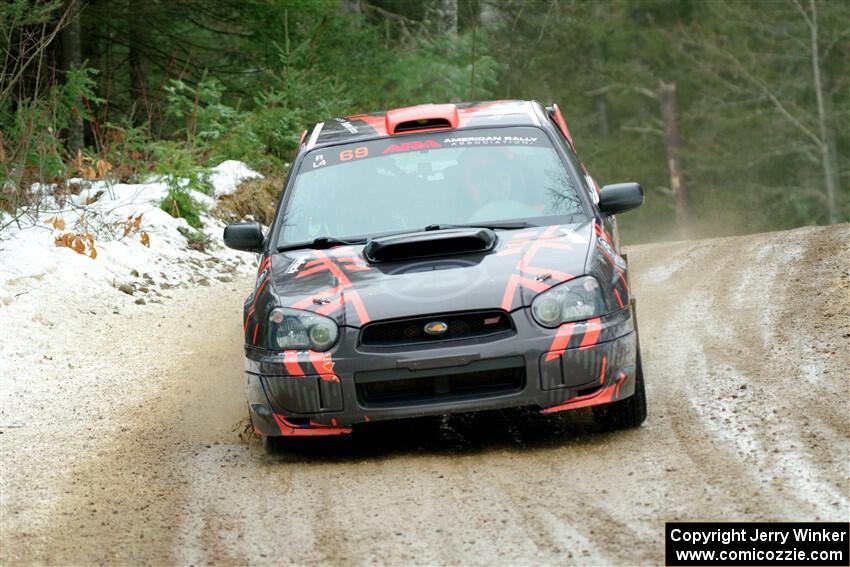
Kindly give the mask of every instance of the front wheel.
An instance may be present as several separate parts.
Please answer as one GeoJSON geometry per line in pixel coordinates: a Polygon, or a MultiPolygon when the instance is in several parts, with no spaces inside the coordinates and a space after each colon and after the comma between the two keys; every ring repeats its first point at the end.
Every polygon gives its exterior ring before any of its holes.
{"type": "Polygon", "coordinates": [[[647,414],[647,406],[639,345],[636,360],[635,390],[633,395],[626,399],[598,406],[592,408],[595,422],[600,431],[612,431],[638,427],[645,421],[647,414]]]}

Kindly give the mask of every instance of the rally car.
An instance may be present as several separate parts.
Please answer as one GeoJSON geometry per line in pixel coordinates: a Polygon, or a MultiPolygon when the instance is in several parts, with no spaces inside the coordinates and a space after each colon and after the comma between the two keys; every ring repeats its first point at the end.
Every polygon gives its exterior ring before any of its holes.
{"type": "Polygon", "coordinates": [[[644,193],[636,182],[598,187],[577,156],[571,134],[557,105],[545,107],[535,101],[497,101],[459,104],[430,104],[329,120],[306,130],[284,188],[276,217],[266,235],[258,223],[229,224],[223,235],[227,246],[260,254],[258,276],[244,306],[245,378],[250,416],[255,432],[270,442],[285,436],[342,435],[365,422],[519,406],[534,407],[547,414],[591,406],[598,427],[607,430],[640,426],[646,417],[646,403],[635,313],[625,257],[620,254],[616,214],[641,205],[644,193]]]}

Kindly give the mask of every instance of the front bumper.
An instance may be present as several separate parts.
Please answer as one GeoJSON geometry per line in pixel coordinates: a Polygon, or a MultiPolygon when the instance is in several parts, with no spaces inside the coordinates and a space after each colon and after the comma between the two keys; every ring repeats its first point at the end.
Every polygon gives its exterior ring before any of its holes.
{"type": "Polygon", "coordinates": [[[511,314],[516,331],[503,336],[400,347],[365,347],[358,345],[359,329],[342,328],[339,344],[326,354],[309,351],[273,352],[247,347],[245,378],[251,417],[256,431],[263,435],[335,435],[349,433],[354,423],[522,406],[535,406],[548,413],[612,402],[633,395],[635,384],[636,339],[630,307],[597,319],[563,325],[556,329],[543,329],[532,320],[528,309],[519,309],[511,314]]]}

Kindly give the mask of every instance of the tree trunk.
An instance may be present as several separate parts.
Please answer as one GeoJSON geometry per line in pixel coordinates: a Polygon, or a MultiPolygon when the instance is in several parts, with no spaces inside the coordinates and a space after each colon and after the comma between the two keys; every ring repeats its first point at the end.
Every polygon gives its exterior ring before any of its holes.
{"type": "Polygon", "coordinates": [[[836,202],[836,195],[840,181],[837,161],[835,137],[830,120],[832,113],[830,96],[825,91],[825,79],[820,64],[819,53],[817,9],[815,0],[810,0],[811,14],[810,26],[811,36],[811,59],[813,74],[813,81],[817,101],[821,156],[826,192],[828,219],[831,224],[839,222],[839,218],[836,202]]]}
{"type": "Polygon", "coordinates": [[[458,0],[441,0],[437,9],[438,13],[438,30],[443,33],[448,33],[457,34],[458,30],[458,0]]]}
{"type": "MultiPolygon", "coordinates": [[[[62,69],[66,74],[72,68],[78,68],[82,66],[81,47],[81,25],[80,21],[81,5],[77,0],[66,0],[65,9],[68,14],[67,24],[61,32],[62,52],[62,69]]],[[[69,152],[74,155],[84,147],[84,129],[82,109],[82,100],[77,98],[72,109],[72,114],[67,131],[66,145],[69,152]]]]}
{"type": "Polygon", "coordinates": [[[667,154],[670,185],[674,200],[676,223],[677,229],[680,237],[685,238],[689,235],[690,222],[686,192],[682,182],[681,145],[681,140],[679,131],[676,86],[675,82],[666,83],[663,80],[659,82],[658,93],[664,130],[664,140],[667,154]]]}
{"type": "Polygon", "coordinates": [[[144,47],[143,37],[144,27],[142,3],[134,0],[129,0],[127,11],[127,24],[129,32],[129,49],[128,58],[129,66],[131,113],[133,122],[136,126],[143,124],[151,118],[148,114],[146,100],[146,76],[143,57],[144,47]]]}
{"type": "MultiPolygon", "coordinates": [[[[606,94],[603,90],[599,90],[596,96],[597,117],[599,126],[599,132],[602,138],[608,138],[609,134],[609,124],[606,94]]],[[[604,82],[604,75],[605,55],[601,44],[598,40],[594,46],[592,64],[593,71],[599,83],[604,82]]]]}

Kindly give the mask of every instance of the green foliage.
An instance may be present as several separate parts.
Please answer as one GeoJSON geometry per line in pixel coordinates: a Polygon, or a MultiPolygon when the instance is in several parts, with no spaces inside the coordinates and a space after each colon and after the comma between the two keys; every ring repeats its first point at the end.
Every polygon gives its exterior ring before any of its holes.
{"type": "Polygon", "coordinates": [[[208,192],[207,169],[226,159],[240,159],[275,180],[283,177],[297,150],[302,130],[330,117],[428,102],[521,98],[560,102],[584,162],[600,183],[639,180],[647,192],[647,205],[623,217],[623,231],[629,240],[650,240],[671,232],[674,219],[657,90],[660,81],[677,84],[684,186],[690,196],[695,235],[765,230],[829,221],[822,147],[831,144],[837,157],[835,205],[846,214],[850,199],[850,128],[850,64],[845,51],[849,3],[826,0],[795,2],[668,0],[526,0],[522,2],[458,1],[457,30],[447,28],[444,1],[361,0],[353,3],[336,0],[185,0],[118,3],[95,0],[82,5],[83,49],[89,61],[62,72],[61,32],[51,40],[66,3],[13,0],[0,5],[0,48],[10,55],[0,75],[14,79],[0,86],[0,205],[10,211],[26,201],[30,182],[53,182],[78,173],[80,159],[119,180],[138,181],[153,173],[167,180],[170,194],[163,208],[198,225],[197,208],[190,191],[208,192]],[[66,128],[80,115],[85,121],[87,147],[79,158],[65,152],[66,128]],[[818,52],[824,87],[821,113],[812,73],[811,25],[818,24],[818,52]],[[37,54],[23,73],[19,67],[23,52],[37,54]]]}
{"type": "Polygon", "coordinates": [[[244,114],[222,102],[223,86],[217,79],[205,76],[193,87],[180,80],[172,79],[166,89],[165,117],[178,117],[185,124],[178,130],[190,145],[213,143],[220,139],[244,118],[244,114]]]}
{"type": "Polygon", "coordinates": [[[834,133],[841,176],[838,206],[847,221],[850,142],[850,129],[842,126],[850,112],[850,61],[836,46],[846,41],[850,3],[818,0],[798,3],[806,13],[805,17],[794,2],[637,0],[534,2],[505,6],[502,19],[511,26],[507,40],[493,45],[492,52],[506,67],[499,77],[500,96],[559,101],[575,138],[580,155],[600,184],[631,180],[640,181],[647,193],[646,205],[621,217],[626,240],[652,240],[673,233],[674,215],[658,94],[659,81],[676,82],[682,144],[683,184],[690,198],[692,236],[754,232],[828,222],[824,172],[817,142],[794,123],[821,137],[812,67],[811,6],[818,10],[819,54],[824,83],[825,127],[834,133]],[[780,111],[777,101],[791,118],[780,111]]]}
{"type": "Polygon", "coordinates": [[[488,38],[480,29],[476,34],[444,35],[433,38],[423,37],[418,39],[415,47],[394,60],[386,70],[386,76],[392,78],[391,91],[393,95],[393,106],[440,101],[475,100],[487,99],[495,92],[499,73],[503,69],[495,58],[486,54],[488,49],[488,38]]]}
{"type": "Polygon", "coordinates": [[[151,148],[156,160],[154,172],[166,180],[170,187],[196,191],[209,195],[212,195],[212,188],[208,182],[209,168],[201,164],[201,154],[199,150],[193,148],[174,141],[159,141],[151,148]]]}
{"type": "Polygon", "coordinates": [[[191,197],[190,193],[185,188],[175,185],[169,185],[168,191],[166,197],[160,202],[160,208],[174,217],[185,219],[188,224],[195,229],[199,229],[203,226],[200,218],[200,214],[203,209],[201,205],[191,197]]]}
{"type": "Polygon", "coordinates": [[[106,122],[98,128],[93,150],[94,156],[98,156],[114,166],[113,175],[118,179],[133,183],[139,182],[151,171],[151,164],[156,163],[156,151],[161,145],[151,141],[144,126],[134,126],[127,122],[120,124],[106,122]]]}
{"type": "Polygon", "coordinates": [[[191,190],[210,195],[213,190],[207,180],[209,175],[209,169],[199,164],[200,160],[195,149],[179,143],[171,141],[160,141],[154,146],[153,151],[157,159],[154,171],[166,182],[168,189],[167,195],[160,204],[160,208],[176,218],[184,218],[191,227],[198,229],[202,226],[200,215],[205,208],[191,196],[191,190]]]}
{"type": "Polygon", "coordinates": [[[89,68],[72,68],[66,73],[66,82],[53,84],[42,96],[18,100],[15,112],[10,112],[9,101],[0,114],[0,153],[3,157],[0,161],[0,206],[10,211],[27,204],[28,187],[31,182],[51,182],[76,173],[68,166],[68,161],[72,156],[67,155],[60,132],[67,127],[72,117],[79,115],[90,117],[88,109],[77,102],[82,99],[95,104],[102,101],[95,95],[94,70],[89,68]]]}

